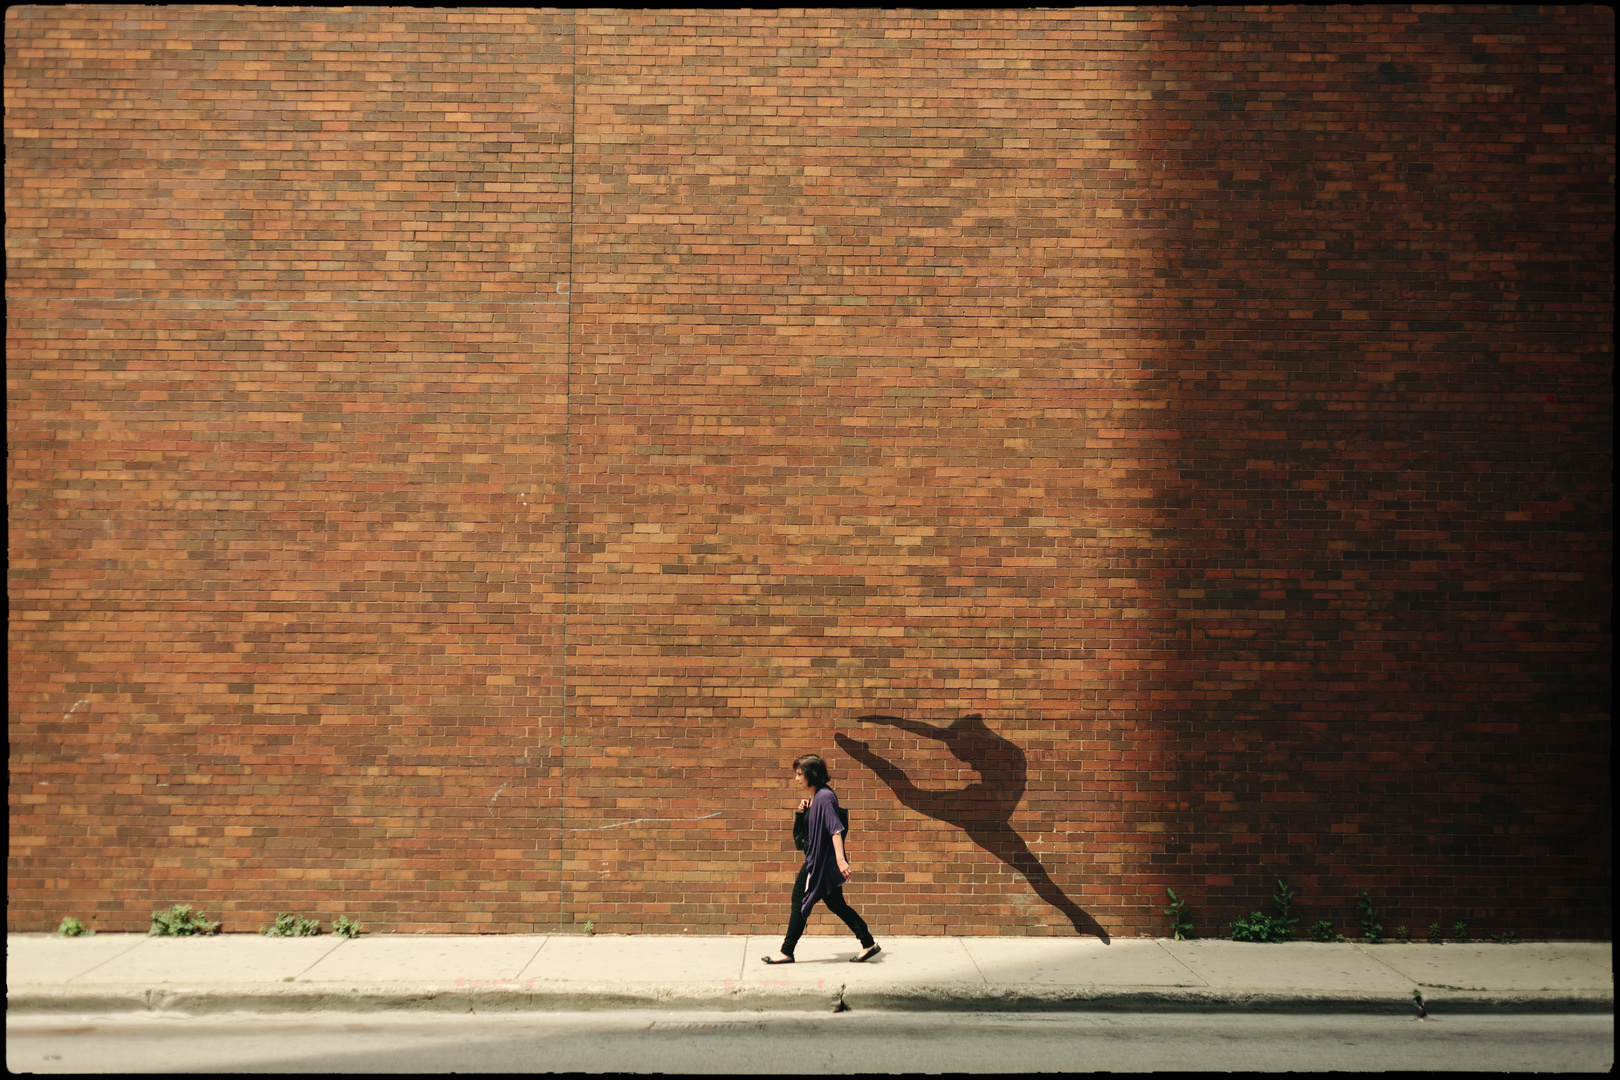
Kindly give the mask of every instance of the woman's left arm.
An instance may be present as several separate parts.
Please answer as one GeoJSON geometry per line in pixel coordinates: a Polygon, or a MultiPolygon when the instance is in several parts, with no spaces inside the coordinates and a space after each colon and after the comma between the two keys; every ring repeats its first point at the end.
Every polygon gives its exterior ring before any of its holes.
{"type": "Polygon", "coordinates": [[[831,836],[839,870],[846,880],[851,876],[851,868],[846,856],[844,844],[844,834],[842,830],[831,836]]]}

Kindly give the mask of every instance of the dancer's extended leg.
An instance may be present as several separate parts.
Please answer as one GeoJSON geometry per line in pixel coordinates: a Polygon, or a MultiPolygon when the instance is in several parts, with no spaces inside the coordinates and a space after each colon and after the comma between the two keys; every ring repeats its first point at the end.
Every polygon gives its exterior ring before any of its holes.
{"type": "Polygon", "coordinates": [[[1041,898],[1064,913],[1077,932],[1100,936],[1105,942],[1109,940],[1108,933],[1055,883],[1018,833],[1006,822],[975,823],[968,833],[979,845],[1022,874],[1041,898]]]}

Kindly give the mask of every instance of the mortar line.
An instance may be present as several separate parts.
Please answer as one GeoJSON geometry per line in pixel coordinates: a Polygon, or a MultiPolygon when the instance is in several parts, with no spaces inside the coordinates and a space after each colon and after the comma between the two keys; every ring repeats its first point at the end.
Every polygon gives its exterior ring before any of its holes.
{"type": "Polygon", "coordinates": [[[557,927],[561,929],[571,896],[565,872],[567,831],[566,824],[567,737],[569,713],[569,610],[571,595],[571,556],[569,543],[571,524],[572,377],[573,357],[572,349],[576,196],[578,64],[578,8],[571,10],[571,84],[569,160],[570,165],[568,226],[569,230],[565,346],[565,420],[562,540],[562,615],[561,700],[558,757],[558,867],[559,905],[557,927]]]}
{"type": "Polygon", "coordinates": [[[481,296],[449,301],[409,300],[382,300],[279,298],[235,299],[192,297],[79,297],[62,295],[42,296],[9,295],[5,296],[8,303],[38,301],[80,304],[142,303],[147,304],[188,303],[224,306],[257,305],[269,310],[276,310],[270,305],[308,305],[315,304],[348,306],[363,305],[425,306],[438,305],[465,308],[471,305],[499,305],[512,307],[566,306],[569,301],[542,301],[493,299],[481,296]]]}

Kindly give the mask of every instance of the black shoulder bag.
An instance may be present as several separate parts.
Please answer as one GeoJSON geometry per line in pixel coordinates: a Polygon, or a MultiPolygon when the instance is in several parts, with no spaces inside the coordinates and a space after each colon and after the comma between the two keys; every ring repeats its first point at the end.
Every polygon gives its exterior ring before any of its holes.
{"type": "MultiPolygon", "coordinates": [[[[807,850],[808,836],[807,811],[796,811],[793,827],[794,842],[797,849],[801,851],[807,850]]],[[[840,804],[836,809],[842,824],[846,838],[849,832],[849,812],[840,804]]]]}

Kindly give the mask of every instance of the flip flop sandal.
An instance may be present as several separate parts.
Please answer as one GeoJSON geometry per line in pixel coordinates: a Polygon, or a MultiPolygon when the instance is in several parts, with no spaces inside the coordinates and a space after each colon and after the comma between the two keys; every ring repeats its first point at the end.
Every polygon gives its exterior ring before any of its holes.
{"type": "Polygon", "coordinates": [[[852,963],[864,963],[873,956],[881,952],[881,946],[875,944],[869,950],[865,950],[850,959],[852,963]]]}
{"type": "Polygon", "coordinates": [[[778,959],[769,956],[762,957],[762,961],[767,964],[773,965],[784,964],[790,964],[794,963],[794,957],[789,957],[782,959],[778,959]]]}

